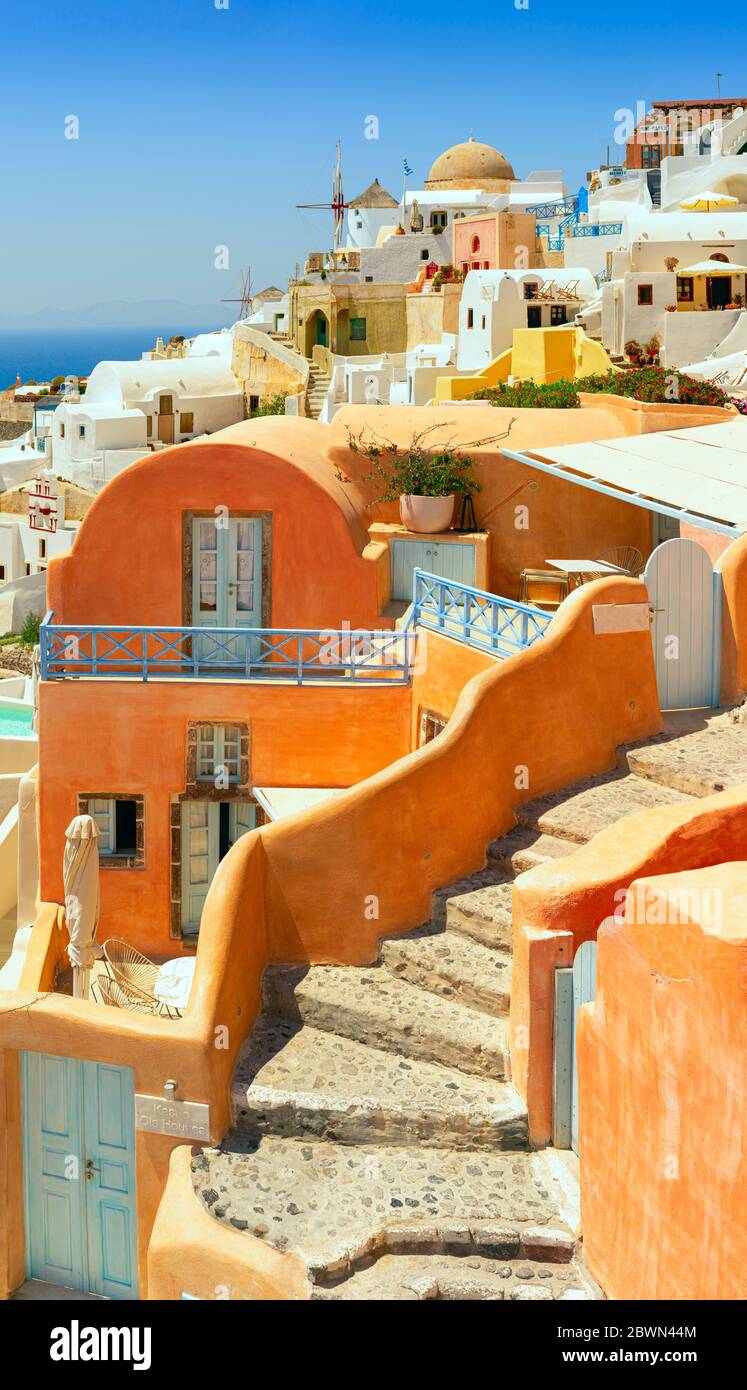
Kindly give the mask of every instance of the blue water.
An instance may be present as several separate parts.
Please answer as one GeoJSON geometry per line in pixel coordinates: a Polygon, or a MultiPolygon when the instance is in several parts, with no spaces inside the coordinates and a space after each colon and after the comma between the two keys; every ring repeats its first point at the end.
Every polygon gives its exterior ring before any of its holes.
{"type": "Polygon", "coordinates": [[[31,735],[32,731],[31,725],[33,714],[31,708],[23,709],[9,705],[0,700],[0,736],[22,737],[31,735]]]}
{"type": "Polygon", "coordinates": [[[24,383],[30,380],[47,381],[58,375],[87,376],[100,360],[138,360],[144,351],[153,347],[159,334],[164,340],[179,333],[190,337],[204,329],[185,323],[162,325],[157,328],[143,327],[0,331],[0,390],[15,385],[17,373],[24,383]]]}

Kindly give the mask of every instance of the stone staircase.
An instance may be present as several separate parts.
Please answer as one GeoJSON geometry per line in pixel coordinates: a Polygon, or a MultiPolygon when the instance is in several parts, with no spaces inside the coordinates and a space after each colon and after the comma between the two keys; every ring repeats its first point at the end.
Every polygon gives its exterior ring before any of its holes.
{"type": "Polygon", "coordinates": [[[332,378],[322,370],[313,360],[309,365],[309,377],[306,396],[306,402],[307,416],[318,420],[332,378]]]}
{"type": "Polygon", "coordinates": [[[602,1296],[585,1271],[576,1237],[578,1215],[572,1175],[557,1151],[529,1152],[526,1110],[509,1077],[508,1017],[511,983],[511,896],[514,877],[537,864],[564,856],[627,813],[710,794],[747,780],[747,728],[715,714],[668,717],[665,734],[621,750],[614,770],[521,806],[515,828],[488,847],[486,868],[433,894],[431,920],[419,929],[383,942],[378,963],[370,967],[273,965],[264,973],[262,1014],[240,1053],[232,1084],[234,1125],[218,1148],[203,1150],[192,1163],[195,1189],[215,1219],[304,1258],[312,1298],[353,1300],[416,1299],[588,1299],[602,1296]]]}

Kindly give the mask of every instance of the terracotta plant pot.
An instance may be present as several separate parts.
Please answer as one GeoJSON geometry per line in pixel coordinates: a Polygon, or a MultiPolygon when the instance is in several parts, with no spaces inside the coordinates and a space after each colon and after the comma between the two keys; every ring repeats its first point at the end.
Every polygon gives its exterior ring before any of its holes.
{"type": "Polygon", "coordinates": [[[407,529],[415,532],[433,534],[448,530],[453,516],[455,498],[453,494],[446,497],[433,497],[413,495],[404,495],[400,497],[400,519],[407,529]]]}

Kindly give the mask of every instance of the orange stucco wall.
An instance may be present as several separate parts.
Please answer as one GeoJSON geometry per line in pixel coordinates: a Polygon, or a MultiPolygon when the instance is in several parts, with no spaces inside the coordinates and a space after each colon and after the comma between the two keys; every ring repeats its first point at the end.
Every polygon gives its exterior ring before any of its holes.
{"type": "Polygon", "coordinates": [[[747,799],[742,788],[690,803],[680,803],[626,816],[562,861],[545,863],[519,877],[513,889],[513,957],[511,1010],[512,1072],[514,1083],[527,1101],[531,1136],[536,1145],[548,1144],[552,1135],[553,975],[557,965],[570,965],[580,944],[597,936],[599,923],[614,909],[615,894],[643,875],[697,868],[743,857],[747,836],[747,799]]]}
{"type": "Polygon", "coordinates": [[[483,408],[478,405],[394,408],[346,407],[339,411],[327,431],[326,453],[332,462],[355,481],[372,520],[399,521],[397,504],[375,502],[380,491],[376,481],[361,482],[371,463],[348,447],[348,431],[407,445],[415,432],[430,428],[442,418],[443,427],[429,439],[442,443],[448,438],[476,460],[475,474],[483,490],[474,498],[478,525],[490,532],[489,590],[517,598],[523,568],[543,568],[548,558],[593,557],[614,546],[635,545],[646,558],[652,549],[652,515],[644,510],[541,473],[504,456],[500,446],[540,453],[543,446],[570,444],[695,426],[733,418],[729,412],[720,409],[640,403],[617,397],[586,395],[581,409],[568,410],[483,408]],[[475,449],[473,441],[493,439],[475,449]],[[517,515],[516,508],[527,508],[526,514],[517,515]]]}
{"type": "Polygon", "coordinates": [[[389,625],[378,619],[376,556],[363,555],[368,541],[357,490],[336,481],[333,468],[320,449],[314,421],[269,419],[243,422],[211,438],[150,455],[118,474],[96,499],[82,525],[71,553],[51,560],[48,572],[48,605],[58,622],[83,623],[189,624],[192,614],[183,610],[183,514],[227,508],[229,513],[271,511],[271,627],[337,627],[346,619],[352,626],[389,625]]]}
{"type": "Polygon", "coordinates": [[[121,935],[150,955],[173,954],[181,945],[170,938],[171,799],[184,792],[188,722],[208,720],[248,723],[250,730],[250,783],[259,786],[347,786],[366,778],[410,750],[411,694],[409,687],[266,684],[258,682],[89,680],[40,683],[40,780],[39,799],[42,901],[63,901],[62,867],[65,829],[77,811],[77,794],[143,794],[145,799],[145,864],[142,869],[102,869],[100,938],[121,935]]]}
{"type": "MultiPolygon", "coordinates": [[[[42,992],[51,988],[55,961],[63,955],[66,933],[58,926],[59,907],[45,904],[34,928],[31,950],[19,990],[0,997],[0,1046],[10,1051],[23,1047],[133,1066],[136,1091],[161,1095],[166,1078],[176,1078],[182,1097],[211,1104],[211,1137],[219,1139],[229,1123],[228,1088],[237,1051],[258,1013],[261,971],[269,959],[367,963],[376,957],[381,936],[407,929],[427,918],[432,891],[484,863],[484,845],[512,824],[514,806],[527,795],[509,772],[518,762],[529,768],[530,789],[539,793],[610,765],[618,742],[643,737],[660,724],[650,642],[645,632],[594,636],[591,606],[602,603],[626,603],[646,598],[637,580],[602,580],[573,594],[539,644],[515,659],[489,666],[467,682],[459,696],[448,728],[429,746],[406,755],[350,790],[344,797],[242,837],[219,866],[202,915],[195,980],[187,1014],[179,1022],[102,1008],[94,1003],[42,992]],[[225,1047],[216,1045],[216,1027],[227,1028],[225,1047]]],[[[168,1159],[178,1140],[140,1135],[137,1168],[140,1274],[143,1293],[147,1292],[147,1246],[167,1178],[168,1159]]],[[[6,1134],[2,1178],[8,1203],[0,1216],[4,1223],[0,1294],[23,1279],[24,1227],[19,1214],[20,1122],[6,1134]]],[[[436,675],[440,659],[447,668],[456,660],[452,639],[429,635],[430,680],[454,695],[456,678],[436,675]]],[[[11,1059],[1,1071],[0,1109],[18,1114],[17,1080],[11,1059]]],[[[171,1249],[172,1276],[159,1267],[160,1289],[168,1277],[178,1277],[179,1247],[171,1249]]]]}
{"type": "Polygon", "coordinates": [[[609,918],[599,930],[596,1001],[580,1011],[578,1042],[581,1187],[585,1260],[612,1299],[659,1300],[744,1300],[747,1296],[747,1226],[745,1222],[745,1186],[747,1051],[744,1017],[747,958],[746,861],[642,879],[627,896],[624,919],[609,918]],[[686,909],[677,894],[689,895],[686,909]]]}

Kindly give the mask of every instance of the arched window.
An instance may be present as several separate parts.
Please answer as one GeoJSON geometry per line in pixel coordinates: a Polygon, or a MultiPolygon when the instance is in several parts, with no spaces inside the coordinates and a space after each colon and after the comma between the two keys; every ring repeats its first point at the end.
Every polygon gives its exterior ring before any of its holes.
{"type": "Polygon", "coordinates": [[[709,259],[713,261],[724,262],[729,263],[729,258],[725,254],[719,253],[712,253],[709,259]]]}
{"type": "Polygon", "coordinates": [[[479,236],[474,235],[472,239],[471,248],[472,254],[475,255],[480,251],[480,240],[479,236]]]}

